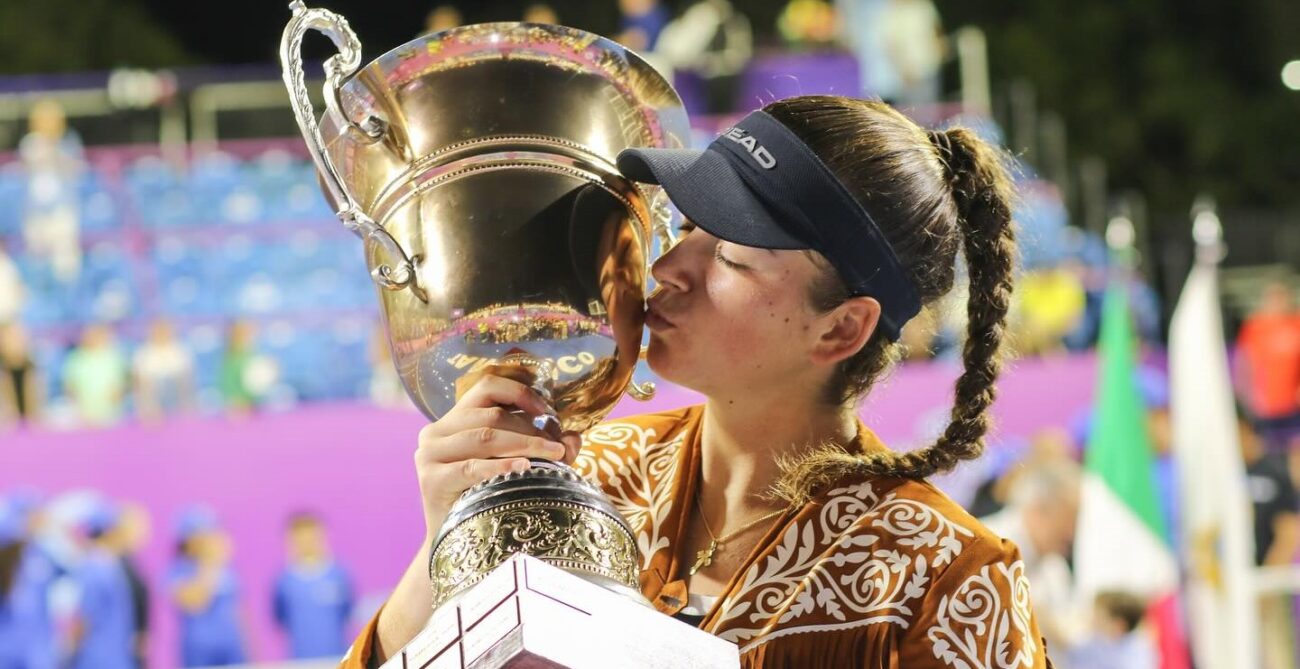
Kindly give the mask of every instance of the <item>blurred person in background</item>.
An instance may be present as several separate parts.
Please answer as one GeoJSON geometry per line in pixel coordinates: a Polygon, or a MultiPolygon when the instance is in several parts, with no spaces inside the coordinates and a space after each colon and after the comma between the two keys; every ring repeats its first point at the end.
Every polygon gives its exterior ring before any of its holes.
{"type": "Polygon", "coordinates": [[[968,510],[978,518],[991,516],[1005,508],[1019,479],[1031,470],[1043,467],[1050,467],[1058,463],[1074,463],[1071,435],[1062,428],[1047,428],[1033,435],[1028,447],[1018,462],[996,473],[978,486],[968,510]]]}
{"type": "Polygon", "coordinates": [[[1147,604],[1142,598],[1132,594],[1119,592],[1102,592],[1095,597],[1092,632],[1086,640],[1068,651],[1068,669],[1156,669],[1158,665],[1156,650],[1153,642],[1141,627],[1145,614],[1147,604]]]}
{"type": "Polygon", "coordinates": [[[171,323],[165,319],[157,319],[151,325],[147,340],[134,354],[132,368],[135,387],[135,405],[139,418],[146,422],[154,422],[192,409],[195,404],[194,363],[192,354],[175,336],[171,323]]]}
{"type": "MultiPolygon", "coordinates": [[[[32,608],[29,601],[24,601],[19,584],[20,571],[24,556],[26,538],[21,515],[5,500],[0,500],[0,669],[25,669],[28,665],[26,641],[27,629],[31,624],[32,608]]],[[[53,669],[53,655],[45,667],[53,669]]]]}
{"type": "Polygon", "coordinates": [[[0,324],[0,427],[13,424],[33,424],[38,421],[43,408],[45,394],[43,378],[36,366],[29,348],[29,338],[20,323],[0,324]]]}
{"type": "Polygon", "coordinates": [[[824,0],[790,0],[778,17],[777,28],[787,46],[794,49],[823,49],[837,44],[839,31],[839,19],[835,7],[824,0]]]}
{"type": "Polygon", "coordinates": [[[204,507],[193,507],[184,511],[177,524],[178,556],[170,571],[168,580],[170,596],[179,609],[181,616],[181,658],[183,667],[200,667],[239,664],[247,661],[239,612],[239,587],[235,572],[230,566],[231,548],[229,537],[221,529],[214,514],[204,507]]]}
{"type": "Polygon", "coordinates": [[[273,605],[275,619],[288,637],[293,659],[341,657],[347,648],[346,628],[354,602],[350,576],[333,558],[323,523],[312,513],[297,513],[288,520],[285,538],[287,562],[276,582],[273,605]]]}
{"type": "Polygon", "coordinates": [[[109,326],[102,324],[87,326],[83,334],[80,346],[67,356],[62,373],[63,390],[75,407],[79,419],[83,425],[90,427],[112,426],[122,418],[128,389],[129,375],[126,358],[117,344],[113,333],[109,326]]]}
{"type": "Polygon", "coordinates": [[[1257,308],[1244,322],[1237,337],[1238,382],[1252,415],[1256,417],[1261,434],[1278,446],[1284,444],[1290,435],[1300,431],[1300,313],[1294,305],[1291,288],[1283,281],[1271,281],[1264,287],[1257,308]]]}
{"type": "Polygon", "coordinates": [[[455,7],[451,5],[441,5],[432,9],[426,18],[425,33],[428,34],[440,32],[451,28],[460,27],[463,23],[463,19],[459,10],[455,7]]]}
{"type": "Polygon", "coordinates": [[[618,0],[621,14],[617,42],[637,52],[651,52],[655,50],[661,33],[671,18],[669,11],[657,0],[618,0]]]}
{"type": "Polygon", "coordinates": [[[0,499],[0,669],[56,669],[57,654],[52,625],[47,604],[49,588],[56,574],[51,563],[43,559],[40,550],[31,541],[27,513],[14,499],[0,499]]]}
{"type": "Polygon", "coordinates": [[[1016,294],[1012,315],[1015,349],[1021,356],[1035,356],[1065,352],[1065,336],[1079,327],[1084,315],[1086,296],[1080,276],[1068,266],[1059,265],[1034,270],[1026,273],[1022,278],[1016,294]]]}
{"type": "Polygon", "coordinates": [[[1001,511],[980,519],[991,531],[1019,546],[1027,577],[1033,588],[1032,602],[1040,629],[1050,648],[1067,648],[1082,635],[1069,558],[1072,551],[1079,501],[1080,467],[1070,459],[1058,458],[1050,460],[1036,459],[1019,469],[1009,494],[1008,503],[1001,511]]]}
{"type": "Polygon", "coordinates": [[[521,20],[528,23],[537,23],[544,24],[559,25],[560,21],[557,13],[551,5],[544,3],[536,3],[530,5],[526,8],[521,20]]]}
{"type": "Polygon", "coordinates": [[[26,291],[21,274],[14,260],[8,253],[3,239],[0,239],[0,327],[18,322],[22,314],[26,291]]]}
{"type": "Polygon", "coordinates": [[[68,128],[65,112],[58,102],[46,99],[35,103],[29,113],[29,133],[20,141],[19,152],[28,177],[27,205],[24,220],[24,234],[27,251],[33,255],[48,261],[57,280],[65,284],[74,283],[80,273],[81,257],[79,234],[79,180],[85,167],[81,142],[76,133],[68,128]]]}
{"type": "Polygon", "coordinates": [[[120,547],[113,537],[120,519],[120,509],[110,502],[103,501],[89,513],[83,524],[86,544],[84,554],[73,575],[79,595],[76,618],[71,631],[71,669],[133,669],[135,665],[135,615],[130,580],[121,562],[120,547]]]}
{"type": "Polygon", "coordinates": [[[369,397],[374,404],[383,407],[410,407],[411,405],[391,356],[391,350],[386,330],[381,323],[377,325],[372,335],[370,345],[370,357],[371,379],[369,385],[369,397]]]}
{"type": "Polygon", "coordinates": [[[245,321],[235,321],[228,329],[225,347],[220,361],[218,375],[218,387],[228,412],[237,415],[246,414],[256,409],[268,384],[265,379],[259,378],[262,374],[259,365],[259,358],[255,349],[255,338],[253,326],[245,321]]]}
{"type": "Polygon", "coordinates": [[[665,75],[671,75],[677,70],[703,79],[707,97],[707,110],[711,113],[734,113],[734,97],[740,76],[751,59],[753,51],[753,35],[751,25],[747,17],[727,0],[698,0],[692,4],[676,19],[670,22],[661,33],[654,54],[644,54],[651,63],[665,75]]]}
{"type": "MultiPolygon", "coordinates": [[[[1145,423],[1152,451],[1152,474],[1156,488],[1157,498],[1171,545],[1181,546],[1183,529],[1180,513],[1177,468],[1174,456],[1172,438],[1173,430],[1170,409],[1170,390],[1169,377],[1166,370],[1150,361],[1144,361],[1135,370],[1136,382],[1146,410],[1145,423]]],[[[1141,352],[1144,346],[1140,340],[1134,342],[1141,352]]]]}
{"type": "Polygon", "coordinates": [[[131,594],[133,615],[133,652],[136,668],[141,669],[147,668],[147,655],[150,608],[149,587],[136,563],[136,555],[147,545],[150,529],[149,514],[143,506],[133,503],[124,503],[116,526],[110,538],[113,552],[118,555],[121,566],[127,578],[131,594]]]}
{"type": "MultiPolygon", "coordinates": [[[[1300,501],[1284,454],[1267,450],[1252,425],[1248,412],[1238,409],[1238,436],[1247,476],[1247,494],[1251,497],[1254,520],[1255,554],[1256,564],[1265,567],[1289,567],[1295,559],[1300,542],[1300,501]]],[[[1260,633],[1261,653],[1266,669],[1290,669],[1296,666],[1292,597],[1285,595],[1268,595],[1260,597],[1260,633]]]]}
{"type": "Polygon", "coordinates": [[[0,667],[7,669],[53,669],[59,664],[54,621],[49,604],[51,591],[56,581],[65,575],[41,544],[37,536],[44,526],[44,513],[39,495],[32,490],[20,490],[0,499],[0,667]]]}
{"type": "Polygon", "coordinates": [[[933,104],[941,99],[941,67],[946,56],[947,46],[938,12],[931,0],[890,0],[881,17],[881,33],[884,37],[884,51],[892,66],[891,70],[895,76],[894,81],[878,81],[875,93],[887,101],[906,107],[933,104]]]}
{"type": "Polygon", "coordinates": [[[839,16],[840,42],[852,50],[857,57],[862,88],[860,94],[864,97],[880,97],[879,81],[892,81],[895,77],[885,51],[885,37],[882,31],[882,18],[890,0],[835,0],[836,9],[839,16]]]}

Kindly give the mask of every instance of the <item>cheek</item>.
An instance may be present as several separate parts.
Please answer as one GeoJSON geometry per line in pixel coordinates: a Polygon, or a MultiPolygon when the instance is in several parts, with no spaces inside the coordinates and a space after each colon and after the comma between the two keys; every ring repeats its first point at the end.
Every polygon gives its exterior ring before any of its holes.
{"type": "Polygon", "coordinates": [[[763,286],[748,282],[729,282],[725,277],[718,280],[717,285],[709,284],[710,303],[715,313],[703,324],[709,332],[705,335],[719,355],[725,356],[732,362],[747,361],[750,366],[764,366],[764,360],[771,364],[779,364],[780,358],[801,354],[803,337],[808,328],[801,306],[789,292],[788,286],[771,285],[763,286]]]}
{"type": "Polygon", "coordinates": [[[661,339],[652,335],[647,361],[655,372],[666,379],[706,392],[721,378],[743,383],[762,381],[773,375],[786,375],[807,367],[806,343],[812,317],[805,308],[804,296],[791,288],[797,276],[786,281],[770,280],[760,283],[719,268],[700,278],[682,329],[661,339]]]}

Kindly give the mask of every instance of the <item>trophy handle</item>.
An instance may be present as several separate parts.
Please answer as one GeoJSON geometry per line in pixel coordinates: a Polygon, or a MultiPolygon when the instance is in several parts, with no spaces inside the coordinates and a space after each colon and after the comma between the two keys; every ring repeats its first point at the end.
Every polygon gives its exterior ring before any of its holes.
{"type": "Polygon", "coordinates": [[[422,301],[427,302],[427,295],[417,282],[414,266],[420,256],[409,257],[394,238],[362,211],[344,184],[324,145],[306,84],[301,52],[302,41],[309,31],[315,30],[329,37],[339,51],[324,62],[326,81],[323,88],[327,111],[350,134],[366,142],[379,141],[387,131],[388,123],[379,116],[370,115],[360,124],[353,122],[343,111],[339,95],[344,80],[355,72],[360,65],[361,49],[359,41],[344,18],[322,8],[307,8],[301,0],[294,0],[289,6],[293,14],[283,33],[280,50],[283,80],[289,92],[295,117],[316,167],[337,208],[336,215],[344,226],[366,242],[378,245],[388,258],[399,258],[396,269],[386,264],[378,264],[371,272],[372,279],[381,287],[394,291],[408,288],[422,301]]]}
{"type": "MultiPolygon", "coordinates": [[[[652,381],[639,382],[631,381],[627,389],[627,394],[639,401],[648,401],[653,399],[657,391],[656,383],[652,381]]],[[[639,353],[639,360],[644,360],[647,353],[647,346],[641,346],[639,353]]]]}
{"type": "Polygon", "coordinates": [[[657,387],[654,381],[639,382],[633,381],[628,388],[628,394],[636,400],[641,401],[649,401],[653,399],[657,392],[657,387]]]}
{"type": "MultiPolygon", "coordinates": [[[[678,242],[672,227],[672,212],[668,205],[667,195],[660,188],[651,201],[650,208],[652,221],[651,226],[652,232],[659,242],[659,257],[668,252],[678,242]]],[[[633,381],[628,385],[627,394],[639,401],[648,401],[653,399],[657,391],[656,385],[653,381],[639,382],[633,381]]],[[[647,352],[647,347],[641,346],[639,354],[639,360],[644,360],[647,352]]],[[[647,253],[647,274],[657,258],[649,258],[647,253]]]]}

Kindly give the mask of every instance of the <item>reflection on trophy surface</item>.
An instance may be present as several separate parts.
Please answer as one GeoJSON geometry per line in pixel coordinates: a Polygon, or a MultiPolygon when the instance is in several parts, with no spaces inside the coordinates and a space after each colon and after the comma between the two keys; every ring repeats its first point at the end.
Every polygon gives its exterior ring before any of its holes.
{"type": "MultiPolygon", "coordinates": [[[[685,113],[671,86],[639,57],[614,43],[583,31],[539,24],[497,23],[462,27],[416,39],[360,68],[360,45],[342,17],[294,2],[281,49],[284,78],[327,196],[345,225],[365,240],[367,261],[379,293],[394,360],[407,393],[431,420],[448,412],[470,375],[511,368],[550,401],[559,428],[582,431],[600,420],[630,386],[641,343],[648,264],[655,234],[667,238],[666,208],[656,188],[638,187],[617,173],[614,158],[625,147],[681,147],[688,133],[685,113]],[[308,98],[300,50],[302,39],[312,29],[328,35],[340,52],[326,61],[325,113],[318,123],[308,98]]],[[[518,551],[637,599],[639,560],[631,530],[602,494],[564,464],[538,460],[529,471],[497,477],[464,493],[437,537],[430,560],[435,606],[450,601],[518,551]]]]}

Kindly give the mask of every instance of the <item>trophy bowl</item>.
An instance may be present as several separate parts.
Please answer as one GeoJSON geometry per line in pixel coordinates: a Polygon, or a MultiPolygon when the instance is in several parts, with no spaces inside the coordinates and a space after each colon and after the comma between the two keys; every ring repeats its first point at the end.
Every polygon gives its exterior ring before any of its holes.
{"type": "MultiPolygon", "coordinates": [[[[540,24],[496,23],[465,26],[417,38],[360,67],[360,44],[342,16],[298,2],[281,41],[281,64],[296,116],[328,199],[342,222],[364,240],[366,261],[376,284],[394,362],[409,397],[433,421],[451,409],[467,380],[491,367],[519,369],[554,410],[538,426],[582,431],[599,421],[627,391],[644,399],[649,391],[631,383],[641,347],[648,270],[656,239],[665,250],[671,242],[667,204],[659,188],[635,184],[617,173],[615,157],[627,147],[681,147],[690,133],[682,103],[665,79],[637,55],[611,41],[576,29],[540,24]],[[326,111],[318,122],[308,95],[301,54],[302,39],[312,29],[327,35],[340,52],[324,62],[326,111]]],[[[429,562],[436,606],[450,600],[520,550],[613,589],[637,596],[639,561],[631,531],[601,492],[562,463],[536,460],[532,470],[498,477],[465,492],[439,533],[429,562]]]]}

